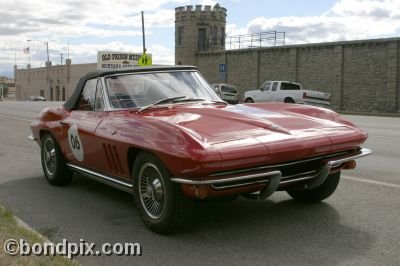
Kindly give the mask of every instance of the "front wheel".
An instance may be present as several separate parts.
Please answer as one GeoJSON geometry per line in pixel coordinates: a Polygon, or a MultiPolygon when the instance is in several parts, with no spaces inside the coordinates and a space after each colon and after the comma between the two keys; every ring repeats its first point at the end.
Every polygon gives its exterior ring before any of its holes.
{"type": "Polygon", "coordinates": [[[250,98],[247,98],[245,101],[245,103],[254,103],[254,100],[250,98]]]}
{"type": "Polygon", "coordinates": [[[42,166],[45,176],[47,180],[51,185],[58,186],[64,186],[70,184],[72,180],[73,174],[67,167],[64,159],[60,149],[57,142],[51,134],[47,134],[42,137],[41,144],[41,160],[42,166]]]}
{"type": "Polygon", "coordinates": [[[164,234],[175,232],[182,228],[185,223],[193,216],[194,206],[194,201],[184,196],[178,184],[173,183],[170,179],[170,174],[168,170],[160,160],[152,154],[145,152],[140,152],[136,158],[133,168],[133,184],[135,204],[144,222],[149,229],[157,233],[164,234]]]}
{"type": "Polygon", "coordinates": [[[307,190],[308,189],[298,190],[293,189],[291,190],[287,190],[287,193],[294,199],[301,202],[312,203],[320,202],[321,201],[327,198],[333,194],[337,187],[339,183],[340,177],[340,170],[339,172],[333,173],[329,175],[328,176],[324,182],[319,186],[313,189],[307,190]]]}

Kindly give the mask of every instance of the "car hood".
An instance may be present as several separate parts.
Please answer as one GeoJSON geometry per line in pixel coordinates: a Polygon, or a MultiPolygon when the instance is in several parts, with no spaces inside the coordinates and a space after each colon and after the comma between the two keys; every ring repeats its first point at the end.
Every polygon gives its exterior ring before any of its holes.
{"type": "Polygon", "coordinates": [[[348,126],[329,120],[316,118],[300,114],[270,111],[248,105],[242,105],[229,105],[225,107],[205,106],[198,106],[194,105],[173,107],[168,109],[156,110],[143,114],[143,116],[156,119],[188,129],[208,138],[214,139],[223,136],[227,138],[228,136],[245,137],[252,132],[261,130],[265,134],[266,131],[271,132],[276,132],[291,135],[297,135],[299,131],[310,130],[322,130],[328,128],[348,127],[348,126]]]}
{"type": "Polygon", "coordinates": [[[325,140],[326,145],[336,144],[338,139],[344,136],[352,136],[360,141],[361,135],[355,128],[348,125],[325,119],[311,117],[305,115],[288,112],[281,112],[269,111],[264,108],[259,108],[255,106],[245,105],[238,105],[229,105],[225,107],[208,105],[187,105],[177,106],[167,109],[155,110],[142,115],[169,123],[189,132],[204,143],[213,144],[252,138],[257,140],[262,143],[276,141],[300,140],[317,138],[325,140]]]}

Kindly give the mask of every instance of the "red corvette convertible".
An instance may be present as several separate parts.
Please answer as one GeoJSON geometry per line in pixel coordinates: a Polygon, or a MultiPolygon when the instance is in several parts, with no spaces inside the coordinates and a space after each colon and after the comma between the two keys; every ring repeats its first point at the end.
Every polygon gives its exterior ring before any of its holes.
{"type": "Polygon", "coordinates": [[[152,230],[159,233],[168,233],[179,229],[192,214],[196,201],[218,197],[233,198],[239,195],[255,199],[265,199],[276,191],[285,191],[296,200],[304,202],[317,202],[328,198],[337,187],[342,169],[352,169],[356,167],[355,159],[370,154],[370,150],[361,147],[368,135],[333,111],[304,105],[275,103],[236,105],[229,105],[217,96],[195,67],[184,66],[158,67],[154,66],[123,71],[93,72],[80,79],[75,92],[65,104],[58,108],[46,108],[31,125],[33,135],[29,137],[40,145],[43,170],[46,178],[51,185],[61,186],[70,184],[74,171],[133,193],[135,203],[146,225],[152,230]]]}

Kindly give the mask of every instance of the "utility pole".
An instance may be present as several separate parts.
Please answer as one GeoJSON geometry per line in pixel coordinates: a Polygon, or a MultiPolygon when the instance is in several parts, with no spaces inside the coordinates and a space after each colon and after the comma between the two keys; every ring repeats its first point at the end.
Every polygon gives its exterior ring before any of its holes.
{"type": "Polygon", "coordinates": [[[143,54],[147,53],[146,52],[145,39],[145,35],[144,20],[144,13],[145,12],[141,11],[142,25],[142,30],[143,46],[143,54]]]}
{"type": "Polygon", "coordinates": [[[63,59],[63,53],[61,53],[61,58],[60,65],[62,65],[63,59]]]}
{"type": "Polygon", "coordinates": [[[52,101],[53,100],[52,95],[52,88],[50,88],[50,79],[49,77],[50,73],[50,69],[49,52],[49,43],[48,41],[34,40],[31,39],[26,41],[30,42],[33,41],[37,41],[43,43],[45,45],[46,45],[47,56],[46,69],[47,75],[46,73],[47,79],[46,77],[48,89],[50,90],[50,101],[52,101]]]}

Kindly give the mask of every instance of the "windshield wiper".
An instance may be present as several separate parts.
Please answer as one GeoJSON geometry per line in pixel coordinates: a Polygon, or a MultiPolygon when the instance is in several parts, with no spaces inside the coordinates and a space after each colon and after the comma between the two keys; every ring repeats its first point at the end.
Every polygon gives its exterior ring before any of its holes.
{"type": "Polygon", "coordinates": [[[163,104],[167,103],[174,102],[174,100],[186,98],[186,96],[176,96],[174,97],[169,97],[161,99],[153,103],[143,107],[138,110],[139,113],[143,111],[156,105],[163,104]]]}
{"type": "Polygon", "coordinates": [[[180,99],[177,99],[172,102],[183,102],[198,101],[207,101],[206,99],[200,98],[184,98],[180,99]]]}
{"type": "Polygon", "coordinates": [[[213,103],[218,103],[228,105],[228,103],[227,102],[222,100],[223,101],[216,100],[212,100],[213,103]]]}
{"type": "Polygon", "coordinates": [[[156,105],[164,104],[169,103],[182,102],[201,101],[211,101],[212,103],[216,103],[228,105],[228,103],[224,101],[212,100],[205,99],[201,98],[188,98],[185,96],[177,96],[175,97],[170,97],[164,98],[153,103],[149,105],[143,107],[138,110],[139,113],[143,111],[156,105]]]}
{"type": "Polygon", "coordinates": [[[213,103],[219,103],[227,105],[228,103],[224,101],[212,100],[201,98],[184,98],[182,99],[172,101],[175,102],[182,102],[199,101],[209,101],[213,103]]]}

